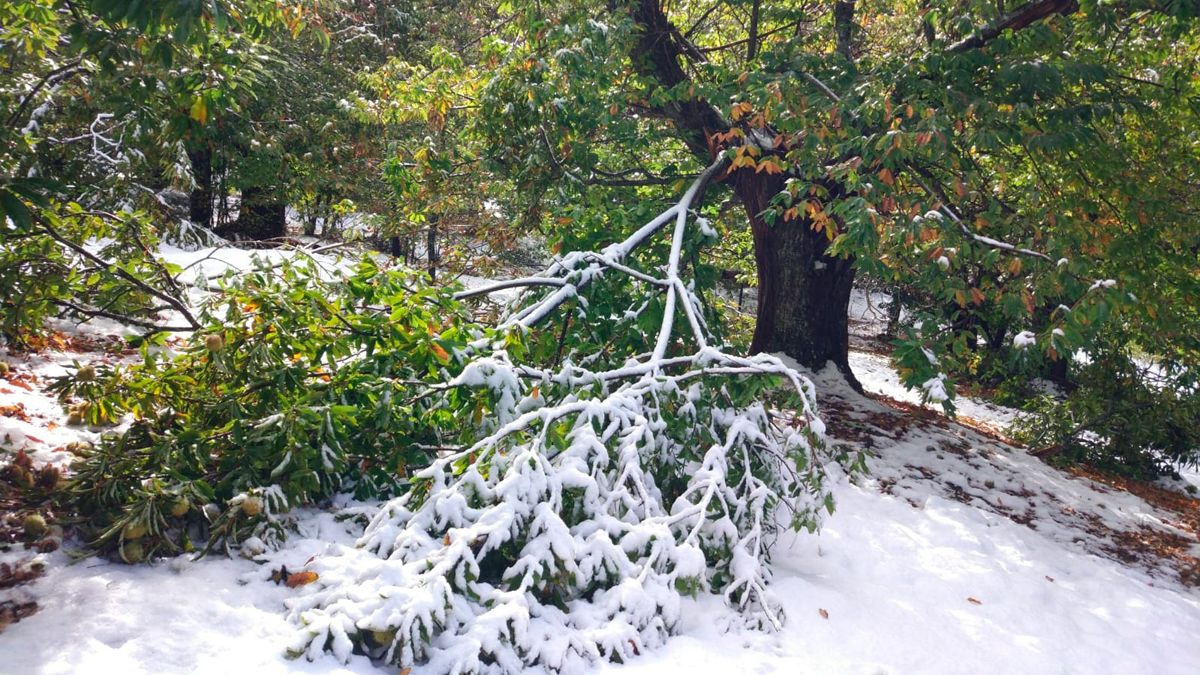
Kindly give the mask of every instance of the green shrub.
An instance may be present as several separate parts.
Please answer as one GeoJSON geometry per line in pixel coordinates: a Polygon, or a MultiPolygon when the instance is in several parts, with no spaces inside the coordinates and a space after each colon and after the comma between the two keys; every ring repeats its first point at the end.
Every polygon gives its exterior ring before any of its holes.
{"type": "Polygon", "coordinates": [[[1150,478],[1173,473],[1176,466],[1197,464],[1200,460],[1200,395],[1197,391],[1197,371],[1181,366],[1140,366],[1127,347],[1110,344],[1092,354],[1087,364],[1076,364],[1075,388],[1063,398],[1042,394],[1029,400],[1025,407],[1027,413],[1019,418],[1012,429],[1014,437],[1061,463],[1082,463],[1119,474],[1142,478],[1150,478]]]}

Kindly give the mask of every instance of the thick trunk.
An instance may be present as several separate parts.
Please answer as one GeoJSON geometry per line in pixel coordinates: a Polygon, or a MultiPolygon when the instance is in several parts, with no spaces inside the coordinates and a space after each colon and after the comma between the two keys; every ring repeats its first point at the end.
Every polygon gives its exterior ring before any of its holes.
{"type": "Polygon", "coordinates": [[[772,227],[761,216],[771,198],[782,186],[777,178],[746,172],[738,172],[732,177],[736,191],[744,204],[750,220],[755,248],[758,282],[758,300],[755,332],[751,346],[751,352],[783,352],[808,368],[819,370],[832,361],[856,390],[861,388],[848,366],[848,306],[854,278],[853,260],[827,256],[829,241],[825,233],[814,230],[808,220],[779,221],[772,227]]]}
{"type": "Polygon", "coordinates": [[[211,148],[205,146],[187,149],[195,186],[189,194],[189,220],[194,224],[211,229],[213,225],[213,188],[212,155],[211,148]]]}
{"type": "Polygon", "coordinates": [[[230,233],[244,239],[263,240],[283,237],[286,233],[286,205],[278,200],[268,191],[261,188],[245,188],[242,193],[238,218],[229,228],[230,233]]]}

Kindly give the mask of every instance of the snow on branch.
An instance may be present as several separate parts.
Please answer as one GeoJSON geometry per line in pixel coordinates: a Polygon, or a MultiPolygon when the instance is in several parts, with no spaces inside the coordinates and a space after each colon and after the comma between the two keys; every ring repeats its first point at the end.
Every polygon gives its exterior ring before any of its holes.
{"type": "MultiPolygon", "coordinates": [[[[477,417],[474,443],[439,455],[414,476],[410,492],[381,506],[352,552],[320,561],[321,588],[291,602],[290,615],[303,626],[292,649],[299,655],[364,653],[405,668],[422,664],[431,672],[513,673],[535,671],[576,672],[599,660],[626,660],[663,642],[679,625],[682,596],[706,592],[723,594],[735,616],[754,628],[777,630],[785,617],[767,589],[769,549],[782,524],[813,530],[830,502],[824,486],[824,427],[815,412],[813,384],[777,357],[728,355],[713,344],[700,315],[700,301],[680,276],[684,234],[704,184],[724,168],[723,159],[704,172],[678,202],[626,239],[597,253],[569,253],[539,276],[487,288],[530,286],[534,295],[489,339],[476,344],[463,369],[446,387],[486,395],[489,414],[477,417]],[[664,296],[657,328],[641,333],[653,350],[632,356],[574,353],[550,369],[516,362],[503,336],[526,333],[569,300],[579,298],[577,311],[588,311],[581,292],[607,272],[643,291],[664,296]],[[634,268],[629,255],[672,222],[671,249],[660,276],[634,268]],[[768,396],[781,397],[778,407],[765,402],[768,396]]],[[[619,331],[635,330],[644,304],[617,320],[619,331]]]]}

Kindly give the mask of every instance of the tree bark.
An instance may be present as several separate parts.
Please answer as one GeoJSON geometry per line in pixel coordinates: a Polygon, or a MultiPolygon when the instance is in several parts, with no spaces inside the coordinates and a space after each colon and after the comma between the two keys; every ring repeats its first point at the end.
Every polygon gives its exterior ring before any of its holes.
{"type": "Polygon", "coordinates": [[[213,225],[213,204],[214,200],[213,187],[212,154],[211,148],[207,146],[188,148],[187,152],[195,184],[189,195],[189,220],[194,224],[210,229],[213,225]]]}
{"type": "Polygon", "coordinates": [[[862,391],[848,363],[848,307],[855,274],[853,259],[828,256],[829,241],[825,233],[814,230],[809,219],[777,221],[775,225],[768,224],[762,216],[771,198],[783,188],[782,181],[777,177],[740,170],[731,176],[735,191],[745,206],[753,234],[758,284],[756,323],[750,352],[782,352],[816,372],[832,362],[856,390],[862,391]]]}
{"type": "Polygon", "coordinates": [[[833,12],[835,25],[836,41],[836,49],[848,61],[853,61],[853,43],[855,0],[839,0],[835,3],[833,12]]]}
{"type": "Polygon", "coordinates": [[[431,214],[426,239],[426,246],[427,266],[430,282],[436,281],[437,262],[439,258],[437,244],[438,218],[436,214],[431,214]]]}
{"type": "Polygon", "coordinates": [[[261,188],[247,187],[242,192],[238,218],[228,229],[228,234],[232,234],[244,239],[262,240],[280,238],[286,234],[286,204],[276,199],[268,190],[261,188]]]}

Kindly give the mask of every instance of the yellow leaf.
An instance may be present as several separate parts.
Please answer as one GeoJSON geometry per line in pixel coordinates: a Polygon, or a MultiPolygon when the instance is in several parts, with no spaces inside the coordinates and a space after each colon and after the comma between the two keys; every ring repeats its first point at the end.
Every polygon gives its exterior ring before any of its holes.
{"type": "Polygon", "coordinates": [[[201,125],[205,125],[207,121],[207,106],[205,100],[201,97],[196,97],[193,101],[189,112],[190,117],[201,125]]]}

